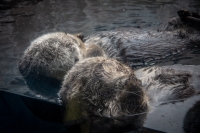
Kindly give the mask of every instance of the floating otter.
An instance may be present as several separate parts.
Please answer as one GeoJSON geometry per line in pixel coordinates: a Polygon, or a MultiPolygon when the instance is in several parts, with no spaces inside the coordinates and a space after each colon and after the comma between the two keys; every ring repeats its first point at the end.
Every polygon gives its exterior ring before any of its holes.
{"type": "MultiPolygon", "coordinates": [[[[162,60],[164,60],[184,50],[189,47],[193,47],[200,46],[200,32],[197,27],[200,25],[195,27],[188,24],[188,22],[184,22],[179,18],[172,18],[167,24],[163,24],[159,29],[154,30],[147,30],[131,28],[127,29],[123,28],[110,31],[103,31],[92,34],[85,38],[84,41],[85,45],[95,44],[99,45],[104,51],[107,57],[116,59],[128,65],[134,69],[140,67],[149,66],[147,65],[152,65],[162,60]]],[[[196,19],[200,20],[199,18],[196,19]]]]}
{"type": "Polygon", "coordinates": [[[46,77],[55,78],[59,80],[62,80],[66,72],[69,71],[76,62],[84,58],[84,54],[85,46],[81,40],[83,38],[79,33],[77,36],[69,34],[62,32],[55,32],[57,33],[52,33],[46,34],[34,40],[29,47],[25,50],[24,54],[19,63],[19,70],[24,77],[29,77],[27,76],[35,77],[33,76],[38,77],[37,75],[42,75],[46,77]]]}
{"type": "Polygon", "coordinates": [[[91,58],[85,59],[77,63],[68,73],[65,77],[62,87],[59,94],[66,108],[65,122],[68,124],[74,121],[81,121],[84,117],[90,123],[90,127],[86,126],[88,124],[85,124],[84,130],[88,130],[89,127],[90,132],[105,132],[116,132],[114,133],[126,132],[134,130],[139,130],[143,124],[148,111],[148,100],[142,88],[141,82],[135,76],[132,70],[128,67],[119,62],[114,59],[110,59],[103,57],[95,57],[91,58]]]}
{"type": "Polygon", "coordinates": [[[76,62],[83,59],[84,58],[85,50],[85,46],[81,39],[83,39],[83,35],[79,34],[75,35],[68,34],[63,32],[54,32],[56,33],[52,33],[46,34],[34,40],[30,45],[25,51],[24,54],[20,60],[18,66],[20,72],[25,79],[27,84],[30,89],[43,97],[53,98],[56,97],[58,91],[59,91],[61,83],[63,79],[65,74],[73,67],[76,62]]]}

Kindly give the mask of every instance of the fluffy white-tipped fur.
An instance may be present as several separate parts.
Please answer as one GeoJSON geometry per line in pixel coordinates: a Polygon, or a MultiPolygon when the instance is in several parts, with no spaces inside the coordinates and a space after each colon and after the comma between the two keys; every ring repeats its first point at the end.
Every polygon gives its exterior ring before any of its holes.
{"type": "Polygon", "coordinates": [[[121,63],[116,60],[103,57],[94,57],[92,58],[84,59],[76,64],[68,73],[65,77],[63,83],[62,87],[59,93],[62,100],[67,105],[66,116],[66,120],[73,117],[73,119],[80,116],[80,111],[82,111],[82,116],[91,117],[92,130],[99,131],[98,126],[102,127],[106,131],[121,129],[127,126],[133,130],[138,129],[142,126],[146,115],[148,111],[148,101],[146,96],[142,88],[141,82],[136,78],[132,70],[127,66],[121,63]],[[106,123],[99,125],[102,119],[106,119],[110,120],[109,127],[106,123]],[[71,111],[75,104],[79,104],[81,107],[74,109],[76,111],[71,111]],[[93,122],[93,116],[96,116],[93,122]]]}
{"type": "Polygon", "coordinates": [[[21,73],[23,76],[27,76],[32,72],[36,74],[40,74],[47,77],[52,77],[57,79],[62,80],[66,72],[70,70],[75,63],[79,60],[83,60],[84,56],[85,47],[83,43],[79,38],[74,35],[69,34],[62,32],[54,32],[56,33],[52,33],[46,34],[38,38],[31,42],[30,46],[25,50],[24,54],[19,63],[19,69],[21,73]]]}

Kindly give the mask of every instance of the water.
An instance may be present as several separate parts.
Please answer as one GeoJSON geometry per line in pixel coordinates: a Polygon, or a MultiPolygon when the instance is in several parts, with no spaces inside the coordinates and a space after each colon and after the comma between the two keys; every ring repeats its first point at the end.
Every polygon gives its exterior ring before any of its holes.
{"type": "MultiPolygon", "coordinates": [[[[171,18],[177,16],[177,11],[181,9],[185,9],[196,12],[200,12],[200,1],[196,0],[154,0],[95,0],[97,1],[91,0],[4,0],[0,2],[0,89],[6,90],[36,98],[47,100],[52,102],[59,103],[58,99],[49,99],[33,93],[29,91],[21,76],[18,70],[17,66],[19,59],[22,55],[24,50],[29,46],[31,41],[40,36],[46,33],[57,31],[62,31],[70,33],[82,33],[86,36],[98,31],[107,31],[118,28],[127,28],[132,27],[146,29],[154,29],[171,18]]],[[[158,65],[187,64],[192,65],[200,65],[200,47],[187,49],[183,52],[168,59],[164,62],[158,63],[158,65]]]]}

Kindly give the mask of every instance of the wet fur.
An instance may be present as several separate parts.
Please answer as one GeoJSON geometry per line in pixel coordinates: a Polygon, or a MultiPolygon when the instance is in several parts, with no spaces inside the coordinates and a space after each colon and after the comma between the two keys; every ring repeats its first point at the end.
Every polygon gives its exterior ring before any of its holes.
{"type": "Polygon", "coordinates": [[[136,77],[141,80],[143,87],[144,88],[146,93],[149,98],[151,107],[155,107],[160,105],[185,99],[192,96],[196,93],[194,88],[193,87],[190,82],[192,75],[189,71],[180,70],[176,70],[169,67],[165,67],[153,66],[154,67],[149,67],[140,69],[135,71],[136,77]]]}
{"type": "Polygon", "coordinates": [[[59,80],[62,80],[66,72],[69,71],[76,62],[84,58],[84,53],[85,47],[82,41],[77,37],[73,35],[61,32],[55,32],[57,33],[52,33],[46,34],[34,40],[30,45],[25,51],[19,63],[19,70],[24,77],[30,77],[34,78],[34,77],[38,78],[38,75],[41,75],[47,77],[55,78],[59,80]]]}
{"type": "Polygon", "coordinates": [[[141,82],[135,76],[132,70],[128,67],[122,64],[114,59],[110,59],[102,57],[98,57],[94,58],[89,58],[79,62],[73,67],[65,77],[62,87],[59,94],[65,106],[70,101],[78,98],[78,103],[85,106],[84,109],[92,125],[91,132],[113,132],[115,129],[115,132],[120,132],[128,130],[139,130],[143,124],[148,111],[148,100],[142,88],[141,82]]]}
{"type": "Polygon", "coordinates": [[[194,28],[189,26],[183,22],[178,18],[174,18],[166,24],[161,25],[159,30],[151,30],[133,29],[135,28],[129,29],[118,29],[110,31],[104,31],[95,33],[85,38],[85,42],[86,46],[92,44],[96,44],[100,46],[104,51],[108,58],[114,58],[128,65],[134,69],[138,67],[144,66],[157,63],[157,61],[161,60],[178,53],[186,49],[187,47],[198,46],[200,45],[200,32],[194,28]]]}
{"type": "Polygon", "coordinates": [[[93,57],[102,56],[106,57],[106,55],[102,48],[98,45],[94,44],[90,44],[92,45],[87,45],[86,50],[86,55],[85,53],[86,58],[93,57]]]}
{"type": "Polygon", "coordinates": [[[183,129],[184,129],[186,133],[199,133],[200,131],[200,101],[198,101],[192,106],[194,107],[190,108],[186,115],[184,120],[183,129]]]}

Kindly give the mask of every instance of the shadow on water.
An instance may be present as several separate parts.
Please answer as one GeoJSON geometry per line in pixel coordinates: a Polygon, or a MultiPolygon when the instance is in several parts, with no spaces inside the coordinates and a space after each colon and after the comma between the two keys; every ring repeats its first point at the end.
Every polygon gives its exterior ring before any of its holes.
{"type": "MultiPolygon", "coordinates": [[[[15,92],[18,94],[25,95],[59,104],[57,95],[55,96],[56,91],[50,97],[54,96],[57,97],[53,100],[42,96],[29,89],[19,72],[17,64],[24,51],[30,44],[32,40],[46,33],[58,31],[62,31],[72,33],[77,33],[82,32],[85,36],[97,31],[108,31],[114,29],[123,27],[127,28],[131,27],[152,29],[159,26],[162,23],[167,21],[171,18],[177,16],[177,10],[184,9],[196,12],[200,12],[200,1],[196,0],[186,0],[182,1],[176,0],[168,0],[164,1],[158,0],[127,1],[117,0],[100,0],[96,1],[92,0],[2,0],[0,3],[0,90],[15,92]]],[[[200,64],[200,47],[188,49],[182,53],[166,59],[159,62],[158,65],[169,65],[178,63],[183,64],[191,64],[196,65],[200,64]]],[[[42,93],[50,94],[46,90],[42,93]]],[[[40,105],[35,108],[39,108],[44,105],[40,105]]],[[[29,107],[31,102],[27,103],[29,107]]]]}

